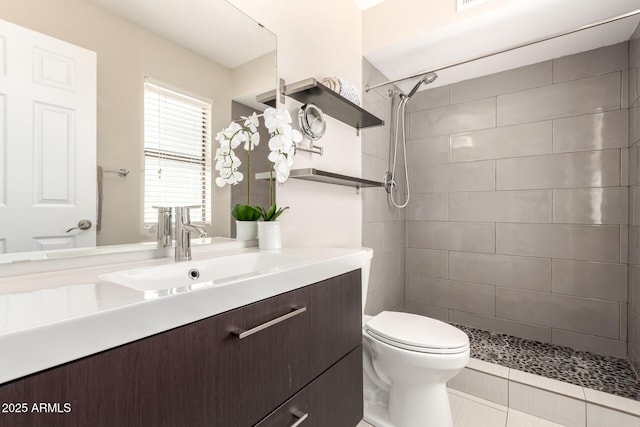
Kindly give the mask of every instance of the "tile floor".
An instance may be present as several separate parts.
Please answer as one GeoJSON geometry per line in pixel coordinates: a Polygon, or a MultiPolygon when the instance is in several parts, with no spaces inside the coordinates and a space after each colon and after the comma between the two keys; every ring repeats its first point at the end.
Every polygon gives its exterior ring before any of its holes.
{"type": "Polygon", "coordinates": [[[453,325],[464,331],[470,337],[471,357],[473,358],[564,382],[626,398],[640,401],[640,381],[635,374],[627,360],[598,355],[584,351],[579,351],[566,347],[528,340],[508,335],[486,331],[458,325],[453,325]]]}
{"type": "MultiPolygon", "coordinates": [[[[454,427],[561,427],[562,425],[522,412],[454,390],[450,390],[449,394],[452,412],[454,427]]],[[[362,420],[357,427],[372,427],[372,425],[362,420]]]]}

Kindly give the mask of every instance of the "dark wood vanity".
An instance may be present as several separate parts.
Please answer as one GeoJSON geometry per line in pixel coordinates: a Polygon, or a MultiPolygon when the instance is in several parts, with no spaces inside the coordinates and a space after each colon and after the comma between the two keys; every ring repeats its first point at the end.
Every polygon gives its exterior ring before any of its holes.
{"type": "MultiPolygon", "coordinates": [[[[354,427],[362,417],[361,290],[360,269],[220,314],[7,383],[0,386],[0,417],[0,426],[98,426],[245,427],[249,426],[354,427]]],[[[140,322],[154,322],[141,317],[140,322]]]]}

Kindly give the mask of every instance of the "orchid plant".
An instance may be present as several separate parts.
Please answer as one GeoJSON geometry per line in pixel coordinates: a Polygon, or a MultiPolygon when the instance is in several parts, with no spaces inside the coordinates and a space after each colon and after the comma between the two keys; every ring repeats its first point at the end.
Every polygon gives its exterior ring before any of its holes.
{"type": "Polygon", "coordinates": [[[237,122],[233,122],[215,137],[221,143],[215,154],[216,163],[215,168],[220,175],[216,180],[216,184],[221,187],[227,184],[235,185],[242,181],[245,176],[237,170],[241,163],[233,150],[244,143],[244,148],[247,152],[247,173],[249,177],[247,181],[247,205],[237,205],[232,212],[234,219],[250,221],[261,217],[266,221],[273,221],[289,207],[277,208],[274,196],[275,189],[274,172],[276,181],[283,184],[289,177],[290,171],[294,161],[296,144],[302,140],[302,134],[291,126],[292,118],[286,109],[267,108],[263,114],[264,124],[270,135],[269,145],[270,177],[269,181],[270,197],[270,208],[267,210],[261,207],[254,207],[249,204],[250,184],[251,177],[250,168],[251,151],[259,144],[258,121],[259,116],[255,113],[248,117],[241,117],[244,121],[242,125],[237,122]],[[248,218],[258,215],[258,218],[248,219],[248,218]],[[248,217],[245,219],[241,219],[237,216],[248,217]]]}
{"type": "Polygon", "coordinates": [[[274,221],[289,207],[281,208],[277,208],[274,197],[275,185],[273,177],[274,171],[276,175],[276,181],[283,184],[289,177],[290,171],[294,161],[295,153],[295,144],[302,140],[302,134],[291,126],[292,119],[287,109],[281,109],[267,108],[264,113],[264,119],[265,125],[271,137],[269,141],[269,145],[270,153],[268,157],[270,164],[270,206],[269,210],[261,209],[263,219],[266,221],[274,221]]]}
{"type": "Polygon", "coordinates": [[[256,207],[250,205],[251,177],[251,152],[260,143],[260,135],[258,132],[259,123],[257,114],[254,112],[251,116],[247,117],[241,116],[244,121],[242,125],[237,122],[231,122],[229,126],[218,133],[215,139],[219,141],[220,146],[216,151],[215,157],[216,161],[215,169],[219,172],[219,176],[216,180],[216,184],[221,187],[227,184],[235,185],[242,181],[244,177],[242,173],[237,170],[242,163],[233,150],[237,148],[242,144],[247,153],[247,204],[243,205],[237,204],[231,212],[234,218],[239,221],[255,221],[259,219],[261,215],[261,211],[256,207]]]}

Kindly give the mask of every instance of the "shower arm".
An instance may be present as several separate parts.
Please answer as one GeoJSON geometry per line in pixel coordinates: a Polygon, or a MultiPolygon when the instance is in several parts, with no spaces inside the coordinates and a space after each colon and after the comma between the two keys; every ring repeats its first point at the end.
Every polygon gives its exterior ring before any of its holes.
{"type": "Polygon", "coordinates": [[[420,77],[428,73],[433,73],[483,59],[529,46],[575,33],[610,23],[640,14],[640,8],[632,11],[603,20],[549,36],[543,37],[527,42],[515,45],[511,47],[495,51],[468,59],[427,70],[407,76],[370,86],[370,85],[365,86],[365,93],[373,89],[403,81],[420,77]]]}

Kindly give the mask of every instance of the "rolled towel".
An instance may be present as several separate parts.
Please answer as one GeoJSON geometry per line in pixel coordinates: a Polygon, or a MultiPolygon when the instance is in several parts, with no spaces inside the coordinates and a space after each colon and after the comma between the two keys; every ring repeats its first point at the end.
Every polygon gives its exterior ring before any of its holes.
{"type": "Polygon", "coordinates": [[[342,96],[355,104],[360,105],[360,98],[359,93],[356,87],[351,83],[343,79],[336,77],[327,77],[322,79],[321,83],[328,87],[330,89],[338,93],[342,96]]]}
{"type": "Polygon", "coordinates": [[[334,77],[327,77],[322,80],[322,83],[330,89],[338,93],[340,92],[340,83],[338,79],[334,77]]]}
{"type": "Polygon", "coordinates": [[[359,105],[360,103],[360,99],[359,92],[356,87],[352,83],[342,79],[339,79],[340,90],[339,91],[340,95],[354,103],[354,104],[359,105]]]}
{"type": "Polygon", "coordinates": [[[329,78],[323,78],[321,82],[322,84],[326,86],[330,89],[334,91],[335,91],[333,81],[329,78]]]}

